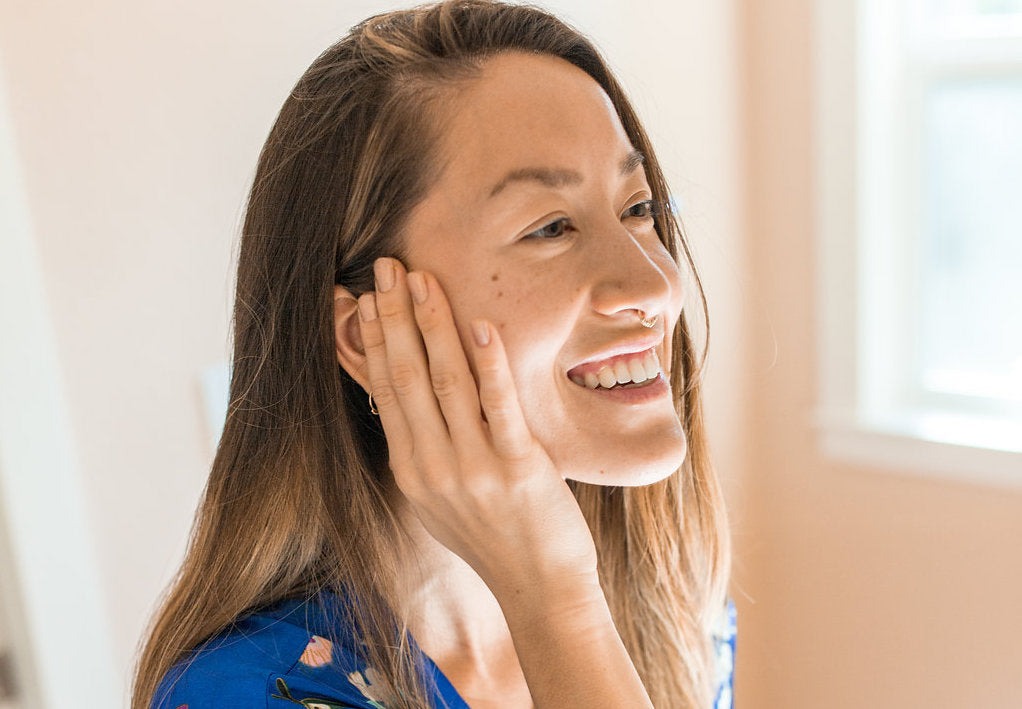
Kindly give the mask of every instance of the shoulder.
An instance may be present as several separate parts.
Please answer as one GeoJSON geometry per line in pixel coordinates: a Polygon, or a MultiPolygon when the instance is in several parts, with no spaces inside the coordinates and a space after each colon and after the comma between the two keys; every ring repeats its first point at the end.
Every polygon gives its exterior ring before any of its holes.
{"type": "Polygon", "coordinates": [[[151,705],[152,709],[220,709],[227,707],[242,709],[294,709],[297,705],[319,709],[355,708],[366,709],[382,706],[372,700],[372,672],[359,662],[355,642],[350,629],[338,624],[338,614],[331,612],[331,606],[318,599],[314,601],[287,601],[239,619],[232,627],[199,646],[169,671],[160,684],[151,705]]]}

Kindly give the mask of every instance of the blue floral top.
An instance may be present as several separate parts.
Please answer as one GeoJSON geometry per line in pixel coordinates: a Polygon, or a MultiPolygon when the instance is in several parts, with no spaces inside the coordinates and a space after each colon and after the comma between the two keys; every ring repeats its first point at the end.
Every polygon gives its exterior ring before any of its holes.
{"type": "MultiPolygon", "coordinates": [[[[152,709],[294,709],[296,705],[310,709],[386,709],[392,691],[373,668],[365,666],[354,640],[343,640],[354,635],[336,627],[339,614],[330,612],[330,605],[338,602],[336,596],[325,593],[313,601],[288,600],[240,619],[227,631],[213,638],[171,669],[160,684],[151,705],[152,709]]],[[[732,709],[732,673],[734,652],[735,612],[731,601],[716,633],[718,694],[714,709],[732,709]]],[[[427,679],[435,682],[433,705],[450,709],[470,709],[467,704],[429,657],[421,653],[427,679]]]]}

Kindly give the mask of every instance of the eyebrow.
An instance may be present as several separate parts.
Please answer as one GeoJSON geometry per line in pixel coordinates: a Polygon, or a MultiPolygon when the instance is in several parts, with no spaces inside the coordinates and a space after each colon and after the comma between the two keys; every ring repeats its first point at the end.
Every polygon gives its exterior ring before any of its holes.
{"type": "MultiPolygon", "coordinates": [[[[576,185],[584,181],[581,173],[573,170],[557,168],[537,167],[527,167],[512,170],[496,183],[490,192],[489,197],[493,198],[510,185],[519,182],[537,182],[546,187],[555,188],[576,185]]],[[[638,150],[632,149],[619,164],[619,171],[622,176],[626,176],[632,173],[645,162],[644,155],[638,150]]]]}

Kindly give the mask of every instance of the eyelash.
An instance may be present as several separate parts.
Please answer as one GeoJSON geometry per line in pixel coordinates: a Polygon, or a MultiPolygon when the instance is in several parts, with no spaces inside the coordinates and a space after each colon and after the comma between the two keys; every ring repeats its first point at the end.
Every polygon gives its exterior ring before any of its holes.
{"type": "MultiPolygon", "coordinates": [[[[568,229],[574,229],[569,218],[563,217],[547,224],[532,232],[526,234],[525,238],[544,240],[549,240],[562,237],[568,229]],[[557,228],[558,232],[543,234],[552,228],[557,228]]],[[[659,213],[656,202],[652,200],[645,200],[635,203],[627,208],[622,218],[628,217],[645,220],[652,219],[659,213]],[[638,214],[632,212],[637,208],[643,208],[644,213],[638,214]]]]}

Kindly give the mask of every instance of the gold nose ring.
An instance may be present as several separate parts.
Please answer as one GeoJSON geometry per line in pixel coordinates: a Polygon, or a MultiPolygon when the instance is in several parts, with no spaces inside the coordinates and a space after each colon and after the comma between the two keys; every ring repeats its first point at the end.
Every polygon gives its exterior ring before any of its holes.
{"type": "Polygon", "coordinates": [[[657,321],[659,315],[654,315],[651,317],[647,317],[643,311],[638,311],[640,320],[640,324],[644,327],[649,328],[653,328],[657,321]]]}

